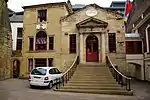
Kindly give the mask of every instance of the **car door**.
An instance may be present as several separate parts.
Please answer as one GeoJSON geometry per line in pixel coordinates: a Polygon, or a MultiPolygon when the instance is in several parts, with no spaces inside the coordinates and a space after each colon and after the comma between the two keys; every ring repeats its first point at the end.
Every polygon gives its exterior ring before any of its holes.
{"type": "Polygon", "coordinates": [[[55,83],[55,81],[57,77],[57,75],[55,73],[55,69],[53,68],[49,70],[49,76],[51,80],[55,83]]]}
{"type": "Polygon", "coordinates": [[[62,75],[60,71],[56,68],[54,68],[57,80],[58,79],[60,79],[62,75]]]}

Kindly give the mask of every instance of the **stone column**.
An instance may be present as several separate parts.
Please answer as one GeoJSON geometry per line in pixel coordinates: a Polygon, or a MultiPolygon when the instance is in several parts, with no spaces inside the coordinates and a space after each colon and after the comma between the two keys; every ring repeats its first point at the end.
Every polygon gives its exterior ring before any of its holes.
{"type": "Polygon", "coordinates": [[[33,51],[35,51],[35,46],[36,40],[36,36],[34,36],[34,40],[33,47],[33,51]]]}
{"type": "Polygon", "coordinates": [[[105,63],[105,58],[106,54],[105,50],[106,52],[106,45],[105,40],[105,36],[104,31],[101,35],[101,55],[102,59],[101,57],[102,61],[101,59],[102,63],[105,63]]]}
{"type": "Polygon", "coordinates": [[[83,34],[80,34],[80,52],[79,50],[80,54],[79,52],[80,56],[80,62],[83,63],[83,48],[84,50],[83,46],[84,48],[83,39],[83,34]]]}
{"type": "Polygon", "coordinates": [[[49,36],[47,36],[47,50],[49,50],[49,36]]]}

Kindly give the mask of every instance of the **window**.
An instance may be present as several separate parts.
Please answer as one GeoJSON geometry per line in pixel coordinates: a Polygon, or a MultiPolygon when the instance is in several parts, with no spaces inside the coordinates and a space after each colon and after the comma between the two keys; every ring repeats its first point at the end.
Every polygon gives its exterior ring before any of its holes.
{"type": "Polygon", "coordinates": [[[22,50],[22,39],[17,39],[17,45],[16,50],[22,50]]]}
{"type": "Polygon", "coordinates": [[[37,33],[36,36],[36,40],[35,49],[38,50],[47,50],[47,34],[43,31],[41,31],[37,33]]]}
{"type": "Polygon", "coordinates": [[[53,68],[49,70],[49,74],[55,74],[55,69],[53,68]]]}
{"type": "Polygon", "coordinates": [[[36,59],[35,60],[35,67],[46,67],[47,65],[47,59],[42,58],[38,58],[36,59]]]}
{"type": "Polygon", "coordinates": [[[69,36],[70,40],[70,53],[76,53],[76,34],[73,34],[69,36]]]}
{"type": "Polygon", "coordinates": [[[52,36],[50,37],[49,38],[49,50],[53,50],[54,48],[54,37],[52,36]]]}
{"type": "Polygon", "coordinates": [[[23,28],[17,28],[17,37],[22,37],[23,28]]]}
{"type": "Polygon", "coordinates": [[[116,34],[114,33],[108,33],[109,43],[109,52],[111,53],[115,53],[116,51],[116,34]]]}
{"type": "Polygon", "coordinates": [[[51,67],[53,66],[53,58],[48,58],[48,66],[51,67]]]}
{"type": "Polygon", "coordinates": [[[49,74],[60,74],[61,73],[57,68],[53,68],[49,70],[49,74]]]}
{"type": "Polygon", "coordinates": [[[39,10],[38,13],[38,22],[43,22],[47,21],[47,10],[39,10]]]}
{"type": "Polygon", "coordinates": [[[31,75],[46,75],[47,71],[47,69],[39,68],[38,69],[34,69],[31,73],[31,75]]]}
{"type": "Polygon", "coordinates": [[[142,54],[142,41],[126,41],[126,54],[142,54]]]}
{"type": "Polygon", "coordinates": [[[29,39],[29,51],[32,51],[33,50],[33,46],[35,45],[33,45],[34,41],[34,39],[35,38],[31,37],[29,39]]]}
{"type": "Polygon", "coordinates": [[[28,59],[28,72],[31,72],[33,68],[33,59],[28,59]]]}

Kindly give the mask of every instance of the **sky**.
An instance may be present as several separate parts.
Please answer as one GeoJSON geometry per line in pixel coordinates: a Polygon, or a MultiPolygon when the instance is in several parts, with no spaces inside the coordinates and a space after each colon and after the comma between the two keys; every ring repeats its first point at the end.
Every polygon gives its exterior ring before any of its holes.
{"type": "MultiPolygon", "coordinates": [[[[8,3],[8,8],[9,8],[16,12],[23,11],[22,6],[25,6],[39,4],[47,3],[60,2],[65,2],[68,0],[9,0],[8,3]]],[[[70,0],[73,5],[76,4],[83,4],[88,5],[86,4],[91,4],[95,3],[102,7],[109,7],[112,1],[126,1],[124,0],[70,0]]]]}

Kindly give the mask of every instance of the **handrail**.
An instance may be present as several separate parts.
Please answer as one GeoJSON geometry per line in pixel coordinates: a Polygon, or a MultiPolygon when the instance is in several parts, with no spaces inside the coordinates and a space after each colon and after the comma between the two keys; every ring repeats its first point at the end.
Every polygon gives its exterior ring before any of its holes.
{"type": "Polygon", "coordinates": [[[74,61],[70,67],[71,68],[67,68],[69,69],[63,73],[62,78],[56,79],[56,83],[57,83],[56,85],[56,89],[60,88],[61,83],[64,87],[64,84],[68,82],[71,77],[74,73],[74,71],[75,71],[77,66],[79,63],[79,56],[76,56],[75,60],[74,61]]]}
{"type": "Polygon", "coordinates": [[[78,56],[76,56],[76,57],[70,68],[68,68],[68,69],[64,74],[63,72],[63,76],[71,69],[78,58],[78,56]]]}
{"type": "Polygon", "coordinates": [[[127,79],[131,79],[130,80],[132,79],[124,75],[119,71],[118,71],[112,63],[112,61],[111,61],[109,56],[107,56],[109,61],[110,61],[110,63],[113,68],[116,72],[122,76],[127,79]]]}
{"type": "Polygon", "coordinates": [[[117,68],[117,66],[114,66],[112,62],[113,61],[111,61],[109,56],[106,56],[106,62],[112,74],[118,83],[122,85],[120,86],[126,86],[126,90],[130,91],[131,90],[130,81],[132,79],[122,74],[117,68]]]}

